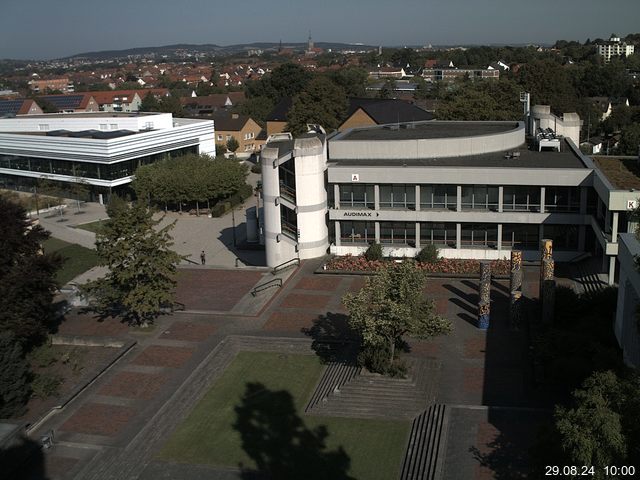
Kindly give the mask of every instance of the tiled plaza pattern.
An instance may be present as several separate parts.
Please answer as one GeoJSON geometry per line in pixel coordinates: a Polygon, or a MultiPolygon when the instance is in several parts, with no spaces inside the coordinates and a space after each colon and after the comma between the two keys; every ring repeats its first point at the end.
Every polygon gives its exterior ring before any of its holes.
{"type": "Polygon", "coordinates": [[[194,350],[186,347],[171,347],[165,346],[153,345],[148,347],[135,358],[132,363],[139,365],[155,366],[175,368],[179,368],[190,359],[194,352],[194,350]]]}
{"type": "Polygon", "coordinates": [[[165,375],[159,374],[152,374],[124,371],[120,371],[111,380],[98,391],[99,395],[139,399],[143,399],[147,400],[153,398],[161,389],[167,379],[165,375]]]}
{"type": "Polygon", "coordinates": [[[113,436],[117,434],[125,427],[135,414],[135,410],[128,407],[95,403],[88,403],[83,405],[62,425],[61,430],[69,432],[94,435],[113,436]]]}
{"type": "MultiPolygon", "coordinates": [[[[226,344],[229,334],[239,333],[260,339],[260,346],[250,348],[285,349],[295,341],[311,352],[312,342],[333,335],[342,340],[347,329],[347,319],[341,300],[345,293],[359,291],[367,279],[363,276],[313,275],[320,262],[304,262],[257,317],[230,316],[226,314],[195,314],[181,313],[160,317],[158,326],[149,334],[132,333],[120,322],[99,322],[87,316],[74,316],[60,326],[60,332],[76,335],[135,337],[139,345],[75,402],[72,409],[42,428],[59,429],[62,441],[78,442],[82,435],[110,438],[109,450],[75,450],[79,459],[86,451],[97,452],[94,463],[88,463],[93,453],[74,466],[67,451],[53,449],[47,454],[53,478],[73,478],[81,471],[84,478],[108,478],[112,468],[121,471],[142,468],[149,463],[169,433],[163,425],[169,421],[177,425],[188,394],[207,390],[206,378],[194,374],[199,367],[223,371],[225,363],[208,365],[203,360],[226,344]],[[151,429],[135,441],[135,435],[146,425],[151,429]]],[[[526,406],[537,401],[528,389],[526,351],[523,332],[509,331],[506,315],[508,303],[505,282],[494,282],[492,289],[492,315],[489,331],[476,329],[477,301],[477,280],[431,279],[425,285],[425,295],[434,301],[437,312],[453,321],[454,329],[450,336],[428,340],[408,339],[411,356],[435,362],[442,367],[433,385],[436,403],[454,405],[526,406]]],[[[188,310],[207,312],[230,311],[263,276],[263,272],[194,268],[180,271],[178,298],[188,310]]],[[[483,453],[485,449],[499,431],[503,443],[512,440],[513,430],[508,428],[509,422],[497,422],[472,410],[450,423],[450,478],[485,478],[498,467],[478,468],[479,461],[471,456],[469,448],[474,445],[483,453]],[[463,452],[465,459],[461,461],[454,452],[463,452]]],[[[537,273],[529,271],[524,274],[524,293],[537,294],[537,273]]],[[[232,474],[220,472],[221,478],[234,478],[232,474]]],[[[523,430],[515,433],[530,436],[531,432],[523,430]]]]}

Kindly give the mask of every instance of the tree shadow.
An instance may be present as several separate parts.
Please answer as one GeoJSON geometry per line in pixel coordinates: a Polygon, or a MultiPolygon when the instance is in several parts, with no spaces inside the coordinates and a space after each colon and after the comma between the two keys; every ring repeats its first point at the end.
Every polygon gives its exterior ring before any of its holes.
{"type": "Polygon", "coordinates": [[[45,460],[41,445],[37,442],[21,434],[10,446],[0,449],[0,470],[2,478],[8,480],[47,480],[45,460]]]}
{"type": "Polygon", "coordinates": [[[312,348],[316,353],[325,363],[334,362],[346,362],[354,360],[358,342],[358,337],[354,331],[349,327],[347,314],[327,312],[316,319],[312,327],[301,329],[301,332],[313,339],[312,348]]]}
{"type": "Polygon", "coordinates": [[[292,479],[319,480],[329,479],[336,480],[354,480],[347,473],[350,466],[350,459],[342,447],[332,450],[327,450],[326,441],[328,434],[326,426],[319,426],[312,429],[308,428],[297,413],[292,395],[286,391],[272,391],[260,383],[248,383],[241,403],[235,406],[236,419],[232,427],[241,434],[243,449],[255,464],[255,469],[240,464],[241,478],[246,480],[260,478],[277,480],[292,479]]]}

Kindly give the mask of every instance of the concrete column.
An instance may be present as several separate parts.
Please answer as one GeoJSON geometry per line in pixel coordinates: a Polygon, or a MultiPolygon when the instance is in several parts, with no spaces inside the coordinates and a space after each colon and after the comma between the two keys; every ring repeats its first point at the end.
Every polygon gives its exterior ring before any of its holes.
{"type": "Polygon", "coordinates": [[[375,241],[376,243],[380,243],[380,224],[379,222],[375,222],[375,241]]]}
{"type": "Polygon", "coordinates": [[[545,187],[540,187],[540,213],[545,213],[545,187]]]}
{"type": "Polygon", "coordinates": [[[499,192],[498,201],[498,212],[501,213],[503,212],[504,189],[504,187],[503,186],[499,186],[499,189],[498,194],[499,192]]]}
{"type": "Polygon", "coordinates": [[[337,246],[341,246],[341,228],[339,220],[334,222],[335,236],[335,245],[337,246]]]}
{"type": "Polygon", "coordinates": [[[421,223],[417,222],[415,224],[415,242],[416,248],[419,250],[421,248],[420,239],[420,224],[421,223]]]}
{"type": "Polygon", "coordinates": [[[456,225],[456,247],[457,249],[461,249],[461,225],[462,224],[458,223],[456,225]]]}
{"type": "Polygon", "coordinates": [[[588,192],[587,187],[580,187],[580,214],[585,215],[587,214],[587,202],[588,192]]]}
{"type": "Polygon", "coordinates": [[[503,228],[502,224],[498,224],[497,229],[497,250],[500,251],[502,250],[502,232],[503,228]]]}
{"type": "Polygon", "coordinates": [[[380,192],[379,185],[375,183],[374,188],[374,208],[376,211],[380,209],[380,192]]]}
{"type": "MultiPolygon", "coordinates": [[[[610,256],[609,259],[609,264],[608,283],[609,285],[613,285],[615,281],[615,272],[616,260],[616,256],[610,256]]],[[[623,306],[619,306],[619,308],[624,308],[623,306]]]]}
{"type": "Polygon", "coordinates": [[[619,212],[615,211],[617,212],[613,212],[612,225],[612,240],[611,238],[612,243],[617,243],[618,226],[619,220],[619,212]]]}
{"type": "Polygon", "coordinates": [[[421,185],[417,184],[415,186],[415,209],[416,211],[420,211],[420,186],[421,185]]]}
{"type": "Polygon", "coordinates": [[[458,212],[462,211],[462,187],[463,186],[459,185],[455,188],[457,188],[456,192],[457,198],[456,211],[458,212]]]}
{"type": "Polygon", "coordinates": [[[335,209],[340,209],[340,189],[339,184],[334,184],[334,201],[335,209]]]}
{"type": "Polygon", "coordinates": [[[585,251],[586,231],[586,226],[581,224],[578,228],[578,249],[579,251],[583,252],[585,251]]]}
{"type": "Polygon", "coordinates": [[[490,322],[490,302],[491,280],[491,271],[490,262],[486,261],[482,261],[480,264],[479,300],[478,311],[478,328],[483,329],[488,329],[490,322]]]}

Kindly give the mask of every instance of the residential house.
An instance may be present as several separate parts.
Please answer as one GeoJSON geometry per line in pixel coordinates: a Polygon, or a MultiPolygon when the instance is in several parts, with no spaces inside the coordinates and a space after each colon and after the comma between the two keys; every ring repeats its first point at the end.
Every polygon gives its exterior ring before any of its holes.
{"type": "Polygon", "coordinates": [[[12,99],[8,100],[0,100],[0,117],[7,116],[16,116],[40,114],[44,113],[34,100],[30,99],[12,99]]]}
{"type": "Polygon", "coordinates": [[[233,137],[238,141],[239,146],[235,153],[238,158],[247,158],[254,153],[259,151],[264,142],[258,138],[262,130],[259,124],[249,117],[235,113],[221,112],[217,112],[212,116],[214,123],[216,139],[216,144],[226,146],[227,142],[233,137]]]}
{"type": "Polygon", "coordinates": [[[214,94],[206,96],[181,98],[181,102],[187,115],[210,115],[218,111],[230,108],[241,104],[246,100],[244,92],[228,92],[230,93],[218,94],[214,94]]]}
{"type": "Polygon", "coordinates": [[[33,92],[38,93],[44,93],[48,91],[60,91],[64,93],[74,92],[73,84],[67,76],[62,78],[44,79],[33,79],[28,82],[29,87],[33,92]]]}
{"type": "Polygon", "coordinates": [[[617,56],[628,56],[634,54],[634,45],[621,42],[621,40],[616,34],[612,34],[609,40],[597,45],[599,55],[604,59],[605,63],[609,63],[612,57],[617,56]]]}
{"type": "Polygon", "coordinates": [[[57,108],[58,113],[69,113],[92,112],[99,112],[99,106],[91,92],[87,93],[64,94],[52,95],[46,95],[39,97],[41,99],[53,105],[57,108]]]}
{"type": "Polygon", "coordinates": [[[406,77],[407,75],[404,68],[390,67],[378,67],[377,69],[369,72],[369,77],[374,78],[396,78],[400,79],[406,77]]]}
{"type": "Polygon", "coordinates": [[[344,131],[351,128],[398,123],[402,123],[433,120],[434,115],[404,100],[392,99],[349,98],[349,104],[346,120],[338,127],[338,131],[344,131]]]}
{"type": "Polygon", "coordinates": [[[170,95],[168,89],[162,88],[157,89],[131,90],[123,90],[105,91],[91,92],[91,94],[99,105],[99,111],[114,112],[134,112],[139,111],[142,100],[149,94],[153,95],[158,98],[170,95]]]}

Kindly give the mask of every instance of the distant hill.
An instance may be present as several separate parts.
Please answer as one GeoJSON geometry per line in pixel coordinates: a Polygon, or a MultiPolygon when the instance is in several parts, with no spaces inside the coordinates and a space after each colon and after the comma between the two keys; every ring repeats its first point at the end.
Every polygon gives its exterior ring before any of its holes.
{"type": "MultiPolygon", "coordinates": [[[[119,50],[112,50],[80,53],[60,59],[63,60],[79,59],[98,60],[104,60],[124,58],[131,56],[147,56],[151,55],[160,56],[174,56],[183,55],[188,52],[193,55],[198,54],[223,55],[237,54],[251,49],[274,50],[278,48],[280,44],[279,42],[256,42],[247,44],[238,44],[226,46],[221,46],[213,44],[181,44],[153,47],[141,47],[119,50]]],[[[315,45],[320,48],[336,50],[355,49],[359,50],[364,49],[368,50],[378,48],[376,46],[357,44],[334,43],[328,42],[316,42],[315,45]]],[[[302,49],[306,48],[307,43],[283,43],[281,47],[286,48],[302,49]]]]}

